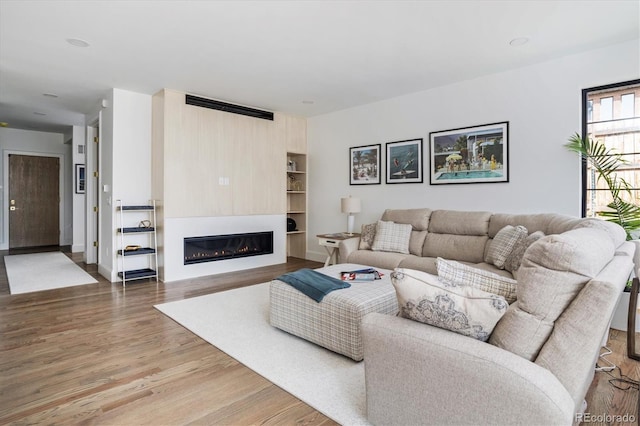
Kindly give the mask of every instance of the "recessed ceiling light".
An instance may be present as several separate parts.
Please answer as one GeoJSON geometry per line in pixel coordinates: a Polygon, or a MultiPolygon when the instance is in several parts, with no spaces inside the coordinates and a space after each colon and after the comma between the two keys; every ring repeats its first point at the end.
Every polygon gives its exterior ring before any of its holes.
{"type": "Polygon", "coordinates": [[[70,44],[77,47],[88,47],[90,44],[86,41],[81,39],[73,38],[69,38],[65,40],[70,44]]]}
{"type": "Polygon", "coordinates": [[[521,46],[529,42],[529,38],[525,37],[519,37],[511,40],[509,43],[512,46],[521,46]]]}
{"type": "Polygon", "coordinates": [[[58,98],[58,95],[57,94],[49,93],[43,93],[43,96],[48,97],[54,98],[58,98]]]}
{"type": "Polygon", "coordinates": [[[46,116],[46,113],[38,112],[34,112],[34,115],[45,116],[46,116]]]}
{"type": "Polygon", "coordinates": [[[314,104],[314,101],[312,100],[303,100],[302,102],[303,104],[307,104],[309,105],[314,104]]]}

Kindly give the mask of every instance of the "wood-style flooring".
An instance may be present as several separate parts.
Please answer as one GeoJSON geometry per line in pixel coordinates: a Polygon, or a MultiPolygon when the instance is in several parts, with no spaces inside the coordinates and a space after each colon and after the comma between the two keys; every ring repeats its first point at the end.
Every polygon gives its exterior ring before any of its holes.
{"type": "MultiPolygon", "coordinates": [[[[181,425],[185,424],[228,425],[280,424],[333,425],[333,421],[271,383],[179,325],[155,309],[152,305],[264,282],[283,273],[305,267],[320,267],[319,263],[290,258],[286,264],[165,284],[147,280],[129,284],[126,289],[99,276],[95,265],[84,265],[80,255],[67,253],[75,262],[97,279],[100,283],[12,296],[9,291],[4,262],[0,260],[0,424],[22,424],[181,425]]],[[[638,416],[638,389],[620,390],[611,385],[608,373],[598,373],[587,395],[588,411],[593,416],[638,416]]],[[[614,353],[607,358],[621,367],[623,373],[635,380],[640,379],[640,363],[626,357],[626,334],[612,329],[610,346],[614,353]]],[[[613,422],[592,422],[588,424],[626,424],[613,418],[613,422]]],[[[0,251],[0,257],[10,253],[0,251]]]]}

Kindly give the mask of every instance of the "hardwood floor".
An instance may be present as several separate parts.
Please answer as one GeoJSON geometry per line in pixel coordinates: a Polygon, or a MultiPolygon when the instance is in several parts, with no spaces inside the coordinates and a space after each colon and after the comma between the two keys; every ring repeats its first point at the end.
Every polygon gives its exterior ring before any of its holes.
{"type": "MultiPolygon", "coordinates": [[[[271,383],[179,325],[152,307],[156,304],[188,298],[267,281],[280,274],[304,267],[320,267],[319,263],[290,258],[287,264],[172,283],[138,282],[124,288],[119,284],[111,284],[97,274],[96,265],[83,265],[79,254],[67,254],[100,283],[14,296],[10,296],[4,263],[0,261],[0,424],[111,424],[116,425],[149,424],[175,425],[190,424],[223,424],[227,425],[272,424],[334,425],[333,421],[271,383]]],[[[589,412],[592,416],[613,415],[638,417],[638,390],[632,388],[625,391],[614,388],[607,373],[598,373],[588,393],[589,412]]],[[[614,353],[607,358],[619,365],[623,373],[635,380],[640,379],[640,363],[626,357],[626,333],[612,330],[610,346],[614,353]]],[[[614,421],[591,424],[626,424],[614,421]]],[[[1,258],[9,252],[0,252],[1,258]]]]}

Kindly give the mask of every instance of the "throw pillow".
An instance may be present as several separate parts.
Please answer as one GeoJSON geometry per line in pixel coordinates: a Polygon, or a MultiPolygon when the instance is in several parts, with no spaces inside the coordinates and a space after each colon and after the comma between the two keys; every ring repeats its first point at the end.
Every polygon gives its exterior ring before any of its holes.
{"type": "Polygon", "coordinates": [[[529,246],[546,235],[541,231],[537,231],[524,238],[517,241],[511,252],[507,257],[504,264],[504,269],[514,274],[520,266],[523,257],[525,252],[529,246]]]}
{"type": "Polygon", "coordinates": [[[507,225],[499,231],[490,243],[484,262],[492,264],[503,270],[506,259],[520,239],[524,239],[529,234],[525,227],[520,225],[516,226],[507,225]]]}
{"type": "Polygon", "coordinates": [[[504,297],[509,304],[513,303],[517,297],[516,291],[517,287],[517,281],[488,271],[476,268],[454,261],[437,258],[437,263],[436,265],[439,279],[448,284],[462,287],[467,286],[504,297]]]}
{"type": "Polygon", "coordinates": [[[376,234],[376,229],[377,223],[362,225],[361,232],[359,248],[361,250],[371,250],[372,245],[376,234]]]}
{"type": "Polygon", "coordinates": [[[397,267],[391,275],[391,280],[397,295],[399,307],[399,315],[403,317],[448,330],[483,341],[487,341],[497,323],[507,310],[508,305],[503,297],[492,294],[470,287],[447,287],[434,276],[424,272],[397,267]]]}
{"type": "Polygon", "coordinates": [[[412,227],[410,224],[399,224],[392,222],[380,221],[377,222],[376,233],[372,247],[372,251],[377,251],[396,252],[405,254],[409,254],[409,244],[412,227]]]}

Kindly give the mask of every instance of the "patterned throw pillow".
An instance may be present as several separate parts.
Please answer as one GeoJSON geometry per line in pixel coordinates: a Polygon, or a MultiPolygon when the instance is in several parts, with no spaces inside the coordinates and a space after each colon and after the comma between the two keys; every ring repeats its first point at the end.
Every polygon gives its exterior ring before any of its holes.
{"type": "Polygon", "coordinates": [[[517,281],[491,272],[476,268],[454,261],[437,258],[437,262],[438,278],[446,284],[461,287],[467,286],[504,297],[509,304],[513,303],[516,299],[517,281]]]}
{"type": "Polygon", "coordinates": [[[529,246],[541,238],[545,236],[545,235],[542,231],[538,231],[531,234],[525,238],[519,240],[513,248],[511,252],[507,257],[504,265],[504,269],[514,274],[520,266],[523,257],[525,252],[529,246]]]}
{"type": "Polygon", "coordinates": [[[399,224],[392,222],[379,220],[377,223],[376,233],[372,247],[372,251],[377,251],[396,252],[405,254],[409,254],[409,243],[411,235],[412,226],[409,224],[399,224]]]}
{"type": "Polygon", "coordinates": [[[527,237],[528,233],[527,229],[523,226],[515,226],[507,225],[499,231],[490,243],[484,262],[492,264],[501,269],[504,269],[504,265],[507,258],[519,240],[527,237]]]}
{"type": "Polygon", "coordinates": [[[488,339],[497,323],[507,310],[508,306],[505,298],[470,287],[447,287],[435,276],[424,272],[397,267],[391,275],[391,280],[396,292],[400,310],[399,315],[403,317],[448,330],[483,341],[488,339]]]}
{"type": "Polygon", "coordinates": [[[377,223],[362,225],[361,232],[359,248],[361,250],[371,250],[372,245],[376,234],[377,223]]]}

